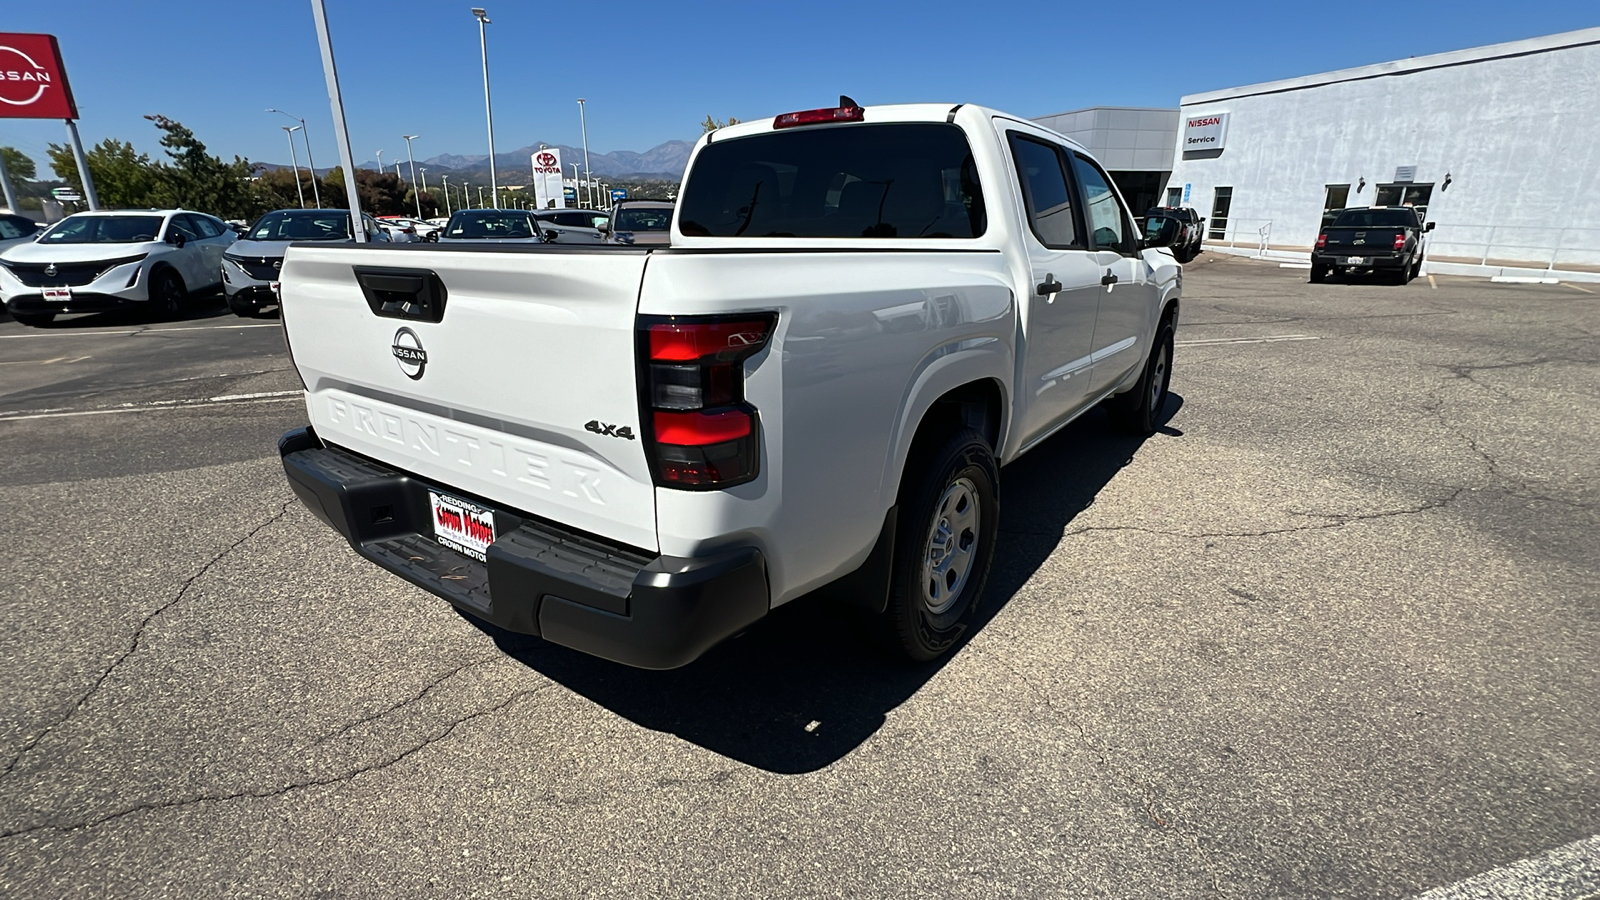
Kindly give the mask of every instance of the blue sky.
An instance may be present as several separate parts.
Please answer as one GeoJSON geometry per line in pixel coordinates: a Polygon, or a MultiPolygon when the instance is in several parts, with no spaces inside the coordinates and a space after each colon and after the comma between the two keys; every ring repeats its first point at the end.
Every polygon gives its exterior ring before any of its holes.
{"type": "MultiPolygon", "coordinates": [[[[642,151],[669,139],[694,139],[706,114],[752,118],[831,104],[842,91],[865,104],[913,101],[976,102],[1030,117],[1095,105],[1172,106],[1184,94],[1600,25],[1600,5],[1593,0],[1362,3],[1152,2],[834,2],[547,3],[528,0],[481,0],[487,7],[498,150],[540,142],[579,144],[577,96],[588,98],[590,148],[642,151]]],[[[8,2],[1,30],[55,33],[60,39],[88,143],[113,135],[157,154],[156,131],[141,116],[162,113],[191,126],[215,154],[287,164],[283,118],[262,111],[275,105],[307,119],[319,167],[338,161],[308,0],[158,0],[73,0],[50,3],[8,2]]],[[[356,160],[404,156],[402,133],[418,133],[416,156],[486,152],[477,28],[467,0],[327,0],[356,160]]],[[[45,145],[65,139],[59,121],[0,120],[0,144],[16,145],[46,168],[45,145]]]]}

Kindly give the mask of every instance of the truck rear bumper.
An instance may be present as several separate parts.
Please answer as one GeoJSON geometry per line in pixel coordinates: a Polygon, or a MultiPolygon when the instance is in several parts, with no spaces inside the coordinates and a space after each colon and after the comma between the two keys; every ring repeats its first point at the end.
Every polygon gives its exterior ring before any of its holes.
{"type": "Polygon", "coordinates": [[[1400,269],[1409,265],[1410,261],[1401,253],[1325,253],[1313,252],[1311,258],[1312,266],[1332,268],[1400,269]],[[1358,263],[1349,263],[1349,259],[1359,259],[1358,263]]]}
{"type": "Polygon", "coordinates": [[[287,432],[278,443],[285,471],[295,493],[316,516],[342,534],[360,555],[482,619],[509,630],[542,636],[546,640],[623,664],[654,670],[684,666],[718,643],[763,617],[770,608],[764,556],[755,548],[737,548],[706,557],[682,558],[655,556],[574,532],[468,497],[493,512],[496,536],[483,563],[432,540],[429,489],[460,497],[459,493],[321,442],[310,427],[287,432]]]}

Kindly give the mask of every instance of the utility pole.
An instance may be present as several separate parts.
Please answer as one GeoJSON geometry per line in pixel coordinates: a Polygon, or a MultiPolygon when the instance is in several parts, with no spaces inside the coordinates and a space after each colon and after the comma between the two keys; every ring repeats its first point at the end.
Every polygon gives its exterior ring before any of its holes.
{"type": "Polygon", "coordinates": [[[294,177],[296,184],[300,208],[305,209],[303,187],[299,177],[296,150],[292,135],[294,131],[299,130],[299,126],[280,126],[286,133],[291,151],[291,155],[294,177]]]}
{"type": "Polygon", "coordinates": [[[351,232],[357,244],[367,242],[368,238],[360,209],[357,184],[344,113],[341,94],[323,0],[310,0],[316,26],[336,135],[336,139],[344,172],[348,206],[351,214],[351,232]]]}

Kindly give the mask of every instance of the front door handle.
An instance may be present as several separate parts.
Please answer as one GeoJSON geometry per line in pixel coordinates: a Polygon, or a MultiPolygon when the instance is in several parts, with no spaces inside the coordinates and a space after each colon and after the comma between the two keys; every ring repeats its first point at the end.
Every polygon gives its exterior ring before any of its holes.
{"type": "Polygon", "coordinates": [[[1118,278],[1111,269],[1107,269],[1101,280],[1101,284],[1104,286],[1109,286],[1118,282],[1118,278]]]}
{"type": "Polygon", "coordinates": [[[1059,292],[1063,289],[1063,285],[1054,279],[1053,273],[1047,273],[1044,281],[1037,285],[1036,290],[1038,295],[1043,296],[1048,296],[1059,292]]]}

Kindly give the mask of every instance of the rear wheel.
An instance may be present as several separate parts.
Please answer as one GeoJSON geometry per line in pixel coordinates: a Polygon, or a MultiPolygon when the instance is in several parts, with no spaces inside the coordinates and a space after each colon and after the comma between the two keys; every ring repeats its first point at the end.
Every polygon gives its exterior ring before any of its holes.
{"type": "Polygon", "coordinates": [[[1166,404],[1170,383],[1174,344],[1174,320],[1169,315],[1158,329],[1144,370],[1135,388],[1107,400],[1107,409],[1113,422],[1120,430],[1139,435],[1147,435],[1153,432],[1159,424],[1160,414],[1166,404]]]}
{"type": "Polygon", "coordinates": [[[186,291],[182,280],[178,273],[170,269],[164,269],[155,275],[150,284],[150,311],[153,317],[171,319],[177,316],[186,297],[186,291]]]}
{"type": "Polygon", "coordinates": [[[998,522],[998,471],[989,444],[973,429],[961,429],[930,452],[915,453],[900,493],[898,531],[888,604],[882,620],[890,642],[902,656],[914,661],[931,661],[948,651],[965,632],[975,617],[991,566],[998,522]]]}
{"type": "Polygon", "coordinates": [[[227,303],[230,309],[236,316],[248,318],[255,317],[258,313],[256,307],[249,302],[236,299],[237,295],[227,296],[227,303]]]}
{"type": "Polygon", "coordinates": [[[40,327],[49,324],[55,317],[55,313],[13,313],[12,318],[20,324],[33,327],[40,327]]]}
{"type": "Polygon", "coordinates": [[[1312,265],[1310,273],[1310,282],[1321,282],[1325,280],[1329,273],[1329,268],[1326,266],[1312,265]]]}
{"type": "Polygon", "coordinates": [[[1419,255],[1411,267],[1409,277],[1413,279],[1420,276],[1423,258],[1419,255]]]}

